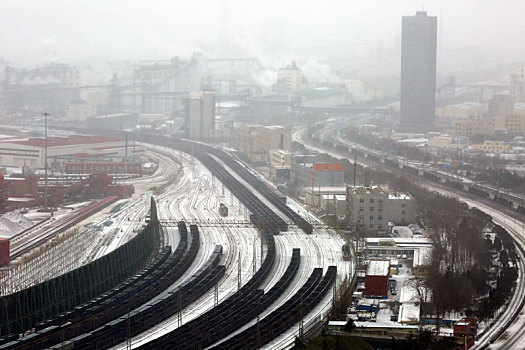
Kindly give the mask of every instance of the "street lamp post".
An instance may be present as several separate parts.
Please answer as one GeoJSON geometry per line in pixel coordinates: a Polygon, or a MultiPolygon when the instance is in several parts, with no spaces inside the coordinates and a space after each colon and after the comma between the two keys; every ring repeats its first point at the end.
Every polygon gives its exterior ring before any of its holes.
{"type": "Polygon", "coordinates": [[[48,111],[43,113],[44,119],[44,172],[45,170],[44,179],[44,208],[47,213],[48,210],[48,193],[47,189],[48,179],[48,174],[47,153],[47,116],[49,115],[48,111]]]}

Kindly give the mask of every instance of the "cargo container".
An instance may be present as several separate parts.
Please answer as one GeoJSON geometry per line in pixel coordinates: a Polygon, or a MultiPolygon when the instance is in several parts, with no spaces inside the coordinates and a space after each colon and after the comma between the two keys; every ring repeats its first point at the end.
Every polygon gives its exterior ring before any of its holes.
{"type": "Polygon", "coordinates": [[[10,260],[10,243],[9,239],[0,237],[0,266],[6,264],[8,264],[10,260]]]}

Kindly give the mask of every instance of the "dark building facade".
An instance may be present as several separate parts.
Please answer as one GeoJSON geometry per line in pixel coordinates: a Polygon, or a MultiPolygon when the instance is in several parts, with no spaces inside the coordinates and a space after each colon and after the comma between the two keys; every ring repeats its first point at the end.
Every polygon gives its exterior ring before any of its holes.
{"type": "Polygon", "coordinates": [[[436,84],[436,57],[437,35],[437,16],[427,16],[426,11],[418,11],[415,16],[403,16],[402,21],[401,70],[401,86],[400,115],[401,129],[405,131],[422,131],[429,130],[432,126],[435,118],[436,84]]]}

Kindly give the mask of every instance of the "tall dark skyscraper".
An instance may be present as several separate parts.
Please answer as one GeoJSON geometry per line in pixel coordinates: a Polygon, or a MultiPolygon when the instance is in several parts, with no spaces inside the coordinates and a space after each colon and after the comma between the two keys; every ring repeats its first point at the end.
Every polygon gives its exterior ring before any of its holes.
{"type": "Polygon", "coordinates": [[[410,131],[422,131],[429,130],[433,125],[435,116],[436,86],[436,57],[437,35],[437,16],[427,16],[426,11],[418,11],[415,16],[403,16],[402,21],[401,66],[401,87],[400,114],[401,130],[410,131]]]}

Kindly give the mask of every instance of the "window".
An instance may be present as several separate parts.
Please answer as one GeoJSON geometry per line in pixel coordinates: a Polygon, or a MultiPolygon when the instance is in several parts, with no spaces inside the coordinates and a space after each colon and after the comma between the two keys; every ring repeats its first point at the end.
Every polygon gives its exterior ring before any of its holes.
{"type": "Polygon", "coordinates": [[[360,203],[364,203],[364,198],[360,198],[360,203]]]}
{"type": "Polygon", "coordinates": [[[374,227],[373,224],[370,224],[369,227],[371,229],[375,228],[374,227]]]}
{"type": "Polygon", "coordinates": [[[383,228],[381,223],[380,225],[379,223],[378,228],[378,229],[382,229],[383,228]]]}
{"type": "Polygon", "coordinates": [[[374,218],[374,216],[372,215],[370,215],[370,220],[373,220],[374,218]]]}
{"type": "Polygon", "coordinates": [[[370,208],[371,213],[374,209],[374,207],[370,207],[370,208]]]}
{"type": "Polygon", "coordinates": [[[370,200],[370,203],[374,203],[374,199],[372,197],[370,200]]]}
{"type": "Polygon", "coordinates": [[[380,213],[384,210],[381,208],[379,208],[378,211],[380,213]]]}
{"type": "Polygon", "coordinates": [[[378,216],[378,220],[382,220],[382,216],[378,216]]]}
{"type": "Polygon", "coordinates": [[[405,215],[405,211],[402,211],[401,214],[404,215],[405,215]]]}
{"type": "Polygon", "coordinates": [[[381,203],[383,202],[383,199],[380,199],[378,200],[380,204],[381,203]]]}
{"type": "Polygon", "coordinates": [[[400,206],[403,208],[407,207],[406,206],[406,204],[404,203],[400,206]]]}
{"type": "Polygon", "coordinates": [[[361,207],[359,209],[360,212],[364,211],[364,209],[365,208],[361,207]]]}

